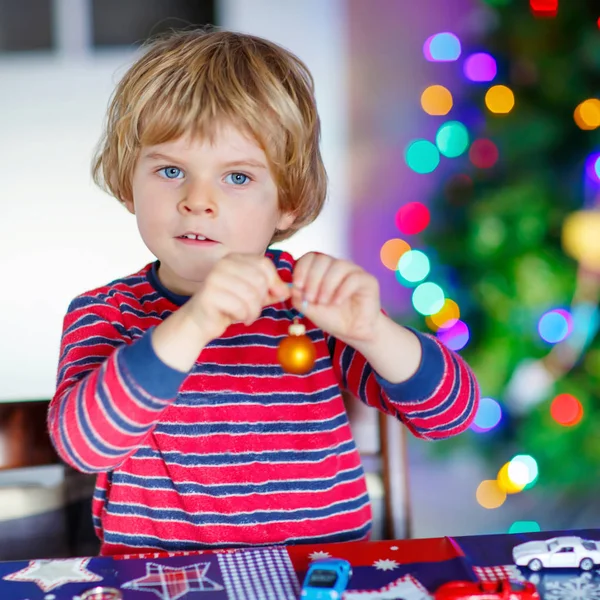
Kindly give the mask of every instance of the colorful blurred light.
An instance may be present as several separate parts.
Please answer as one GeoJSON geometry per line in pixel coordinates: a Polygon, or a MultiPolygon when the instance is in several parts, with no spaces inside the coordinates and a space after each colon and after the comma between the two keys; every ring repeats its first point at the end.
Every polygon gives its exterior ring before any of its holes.
{"type": "Polygon", "coordinates": [[[397,268],[398,262],[403,254],[411,249],[410,245],[402,239],[395,238],[386,241],[383,245],[380,251],[380,259],[384,266],[390,270],[395,271],[397,268]]]}
{"type": "Polygon", "coordinates": [[[514,480],[524,483],[524,489],[531,487],[536,481],[538,477],[538,467],[537,463],[533,457],[529,455],[517,455],[511,459],[509,466],[509,476],[514,480]]]}
{"type": "Polygon", "coordinates": [[[495,85],[488,90],[485,96],[485,103],[489,111],[496,114],[507,114],[512,110],[515,104],[515,100],[514,93],[507,86],[501,85],[495,85]]]}
{"type": "Polygon", "coordinates": [[[412,296],[412,302],[416,311],[423,315],[431,315],[440,311],[444,304],[445,299],[443,289],[438,285],[431,282],[425,282],[416,287],[412,296]]]}
{"type": "Polygon", "coordinates": [[[566,427],[574,426],[580,422],[583,416],[583,408],[579,400],[571,394],[563,393],[555,397],[552,402],[550,408],[550,412],[553,419],[559,424],[566,427]]]}
{"type": "Polygon", "coordinates": [[[452,350],[456,351],[460,350],[466,346],[469,340],[470,336],[469,328],[462,320],[458,320],[454,325],[448,328],[444,328],[437,331],[437,337],[445,346],[452,350]]]}
{"type": "Polygon", "coordinates": [[[460,310],[458,305],[454,300],[446,298],[444,305],[439,312],[427,318],[431,321],[430,328],[435,331],[441,328],[449,328],[456,324],[460,316],[460,310]]]}
{"type": "Polygon", "coordinates": [[[502,418],[502,411],[498,402],[491,398],[481,398],[478,409],[471,427],[471,429],[479,433],[486,432],[496,427],[500,422],[502,418]]]}
{"type": "Polygon", "coordinates": [[[461,56],[461,46],[459,38],[451,32],[442,32],[431,36],[424,42],[423,51],[426,60],[433,62],[446,62],[455,61],[461,56]]]}
{"type": "Polygon", "coordinates": [[[490,509],[494,509],[500,507],[505,501],[507,496],[505,491],[501,489],[496,480],[484,480],[479,485],[476,491],[476,498],[478,502],[483,508],[490,509]]]}
{"type": "Polygon", "coordinates": [[[474,166],[481,169],[485,169],[493,167],[499,159],[499,152],[497,146],[489,139],[482,138],[474,141],[471,145],[469,152],[469,158],[474,166]]]}
{"type": "Polygon", "coordinates": [[[422,252],[418,250],[410,250],[402,255],[398,263],[398,270],[401,276],[407,281],[411,283],[419,282],[425,279],[428,275],[430,271],[430,262],[427,256],[422,252]]]}
{"type": "Polygon", "coordinates": [[[513,534],[535,532],[540,532],[541,528],[539,524],[535,521],[515,521],[510,525],[508,532],[509,534],[513,534]]]}
{"type": "Polygon", "coordinates": [[[440,155],[436,146],[432,143],[422,139],[413,141],[406,149],[405,158],[407,165],[414,171],[421,174],[427,174],[433,172],[439,164],[440,160],[440,155]]]}
{"type": "Polygon", "coordinates": [[[459,156],[465,152],[469,144],[469,136],[468,131],[464,124],[458,121],[449,121],[440,126],[436,135],[436,144],[441,154],[449,158],[454,158],[459,156]]]}
{"type": "Polygon", "coordinates": [[[539,320],[538,325],[538,331],[542,339],[547,342],[553,344],[563,341],[572,332],[572,319],[570,314],[566,311],[562,309],[557,309],[546,312],[539,320]]]}
{"type": "Polygon", "coordinates": [[[585,268],[595,272],[600,271],[600,237],[597,232],[600,231],[600,212],[597,210],[579,210],[571,213],[566,216],[563,222],[562,231],[562,243],[565,253],[574,258],[585,268]]]}
{"type": "Polygon", "coordinates": [[[498,486],[508,494],[513,494],[521,492],[524,488],[526,484],[520,481],[514,481],[511,477],[509,472],[510,462],[506,462],[499,471],[497,476],[497,480],[498,486]]]}
{"type": "Polygon", "coordinates": [[[475,82],[490,82],[497,76],[497,64],[495,59],[488,53],[476,53],[469,56],[465,61],[463,65],[463,72],[468,79],[475,82]]]}
{"type": "Polygon", "coordinates": [[[558,14],[558,10],[559,4],[558,0],[530,0],[530,7],[533,14],[537,17],[554,17],[558,14]]]}
{"type": "Polygon", "coordinates": [[[426,205],[419,202],[409,202],[400,208],[397,212],[395,218],[396,227],[405,235],[413,235],[422,232],[428,225],[430,221],[430,212],[426,205]]]}
{"type": "Polygon", "coordinates": [[[452,93],[442,85],[431,85],[424,90],[421,96],[421,106],[426,113],[433,116],[442,116],[447,114],[452,109],[453,103],[452,93]]]}
{"type": "Polygon", "coordinates": [[[583,130],[594,130],[600,126],[600,100],[596,98],[591,98],[583,101],[575,108],[573,116],[578,127],[583,130]]]}
{"type": "Polygon", "coordinates": [[[587,176],[592,182],[596,183],[600,183],[600,153],[594,152],[587,157],[585,164],[585,172],[587,176]]]}

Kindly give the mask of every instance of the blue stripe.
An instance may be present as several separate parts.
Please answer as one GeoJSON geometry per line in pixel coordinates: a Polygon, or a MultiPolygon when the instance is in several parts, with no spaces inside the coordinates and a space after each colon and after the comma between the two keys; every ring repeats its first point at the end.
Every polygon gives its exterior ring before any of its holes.
{"type": "MultiPolygon", "coordinates": [[[[100,381],[96,391],[96,396],[99,402],[100,407],[104,410],[109,419],[115,426],[129,435],[136,436],[140,436],[148,431],[149,425],[135,425],[126,421],[119,415],[107,393],[102,381],[100,381]]],[[[143,398],[144,405],[148,404],[147,399],[143,398]]],[[[164,404],[162,405],[157,405],[164,410],[164,404]]]]}
{"type": "Polygon", "coordinates": [[[110,502],[106,508],[109,514],[130,516],[167,521],[174,520],[192,525],[202,526],[209,525],[255,525],[277,522],[300,522],[310,519],[319,519],[333,517],[343,512],[349,512],[358,510],[369,504],[369,494],[365,493],[357,498],[342,501],[323,508],[297,509],[288,511],[274,510],[246,512],[229,515],[230,514],[210,513],[205,511],[197,513],[192,513],[178,509],[162,509],[124,503],[110,502]]]}
{"type": "Polygon", "coordinates": [[[205,485],[197,483],[174,483],[172,479],[163,477],[141,477],[120,472],[115,472],[113,481],[113,485],[136,486],[145,489],[175,491],[179,494],[191,495],[202,494],[214,497],[242,496],[253,494],[269,494],[279,492],[298,492],[327,491],[339,484],[355,481],[362,478],[364,473],[362,465],[349,471],[337,473],[333,478],[274,481],[261,484],[233,484],[205,485]]]}
{"type": "MultiPolygon", "coordinates": [[[[83,472],[94,472],[94,469],[79,459],[75,453],[66,433],[66,428],[59,426],[58,429],[60,439],[64,448],[70,459],[70,462],[83,472]]],[[[60,404],[59,413],[59,423],[65,423],[67,422],[65,414],[68,403],[67,398],[63,398],[60,404]]],[[[82,392],[84,385],[80,385],[75,398],[68,398],[71,402],[75,402],[76,406],[76,411],[79,412],[80,405],[83,401],[82,392]]],[[[72,394],[73,390],[69,393],[72,394]]]]}
{"type": "Polygon", "coordinates": [[[333,385],[327,388],[311,393],[291,393],[285,394],[281,393],[261,394],[256,393],[248,394],[224,390],[219,393],[199,392],[180,392],[174,406],[189,407],[219,406],[230,404],[240,405],[245,404],[268,406],[280,404],[287,405],[317,404],[330,401],[341,396],[338,385],[333,385]]]}
{"type": "Polygon", "coordinates": [[[207,423],[159,423],[154,432],[168,435],[189,436],[223,434],[252,434],[307,433],[328,432],[348,423],[347,414],[343,413],[333,418],[319,421],[302,421],[294,422],[280,421],[274,422],[240,423],[223,422],[207,423]]]}
{"type": "Polygon", "coordinates": [[[262,464],[277,463],[295,463],[300,462],[317,463],[331,456],[339,456],[357,451],[354,440],[349,440],[335,447],[316,450],[290,450],[274,452],[261,452],[200,454],[160,451],[149,448],[141,448],[131,457],[138,459],[155,459],[168,464],[197,467],[207,466],[242,465],[258,463],[262,464]]]}
{"type": "MultiPolygon", "coordinates": [[[[170,551],[200,550],[204,549],[219,548],[261,547],[261,544],[250,544],[242,542],[232,542],[228,543],[218,542],[211,544],[191,541],[166,540],[153,536],[132,536],[104,530],[105,543],[123,546],[130,548],[154,548],[159,550],[170,551]]],[[[315,544],[345,542],[364,540],[371,530],[371,521],[357,529],[334,533],[322,536],[289,538],[278,544],[271,543],[262,545],[269,547],[280,545],[290,545],[298,543],[310,543],[315,544]]]]}
{"type": "Polygon", "coordinates": [[[461,384],[459,373],[459,368],[455,357],[451,352],[450,354],[451,364],[453,368],[454,382],[452,389],[444,401],[444,402],[433,408],[424,410],[411,412],[411,419],[417,418],[424,419],[437,416],[449,408],[455,402],[459,392],[461,384]]]}
{"type": "MultiPolygon", "coordinates": [[[[258,364],[246,364],[242,363],[228,364],[217,363],[197,362],[192,369],[191,374],[214,375],[229,375],[239,377],[249,377],[253,376],[258,377],[281,377],[284,373],[281,365],[277,364],[270,365],[258,364]]],[[[317,372],[326,370],[330,368],[331,362],[329,357],[325,356],[317,359],[315,365],[311,371],[306,377],[312,376],[317,372]]]]}

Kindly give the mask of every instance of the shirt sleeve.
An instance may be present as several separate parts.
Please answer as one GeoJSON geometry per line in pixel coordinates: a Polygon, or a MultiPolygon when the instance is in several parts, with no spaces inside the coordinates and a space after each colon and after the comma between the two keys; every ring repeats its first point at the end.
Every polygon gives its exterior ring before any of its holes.
{"type": "Polygon", "coordinates": [[[459,434],[468,428],[474,418],[478,405],[480,393],[476,379],[470,368],[463,359],[432,336],[412,330],[417,336],[423,349],[421,363],[413,376],[405,382],[394,384],[383,379],[370,365],[364,356],[353,348],[332,336],[326,336],[334,370],[342,388],[369,405],[402,421],[416,437],[431,440],[442,439],[459,434]]]}
{"type": "Polygon", "coordinates": [[[157,356],[151,345],[151,329],[133,341],[123,324],[121,312],[104,299],[90,296],[81,296],[72,302],[64,319],[57,379],[57,388],[48,410],[48,427],[52,441],[60,457],[77,470],[88,473],[108,471],[115,468],[136,451],[140,443],[155,427],[161,415],[175,399],[179,388],[187,375],[164,364],[157,356]]]}

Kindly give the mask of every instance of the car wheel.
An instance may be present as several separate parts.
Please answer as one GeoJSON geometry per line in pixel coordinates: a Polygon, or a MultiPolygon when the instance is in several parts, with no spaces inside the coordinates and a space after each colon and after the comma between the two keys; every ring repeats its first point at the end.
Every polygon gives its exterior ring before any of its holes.
{"type": "Polygon", "coordinates": [[[585,571],[589,571],[593,569],[594,565],[594,563],[592,559],[588,557],[585,558],[580,561],[580,569],[584,570],[585,571]]]}
{"type": "Polygon", "coordinates": [[[531,560],[528,564],[528,568],[532,571],[536,572],[541,570],[543,565],[542,564],[540,560],[536,558],[536,559],[531,560]]]}

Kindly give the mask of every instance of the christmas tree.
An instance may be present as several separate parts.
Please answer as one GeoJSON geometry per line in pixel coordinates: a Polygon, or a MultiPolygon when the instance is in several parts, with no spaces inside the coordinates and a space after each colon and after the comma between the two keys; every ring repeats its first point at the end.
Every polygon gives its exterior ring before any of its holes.
{"type": "MultiPolygon", "coordinates": [[[[600,339],[596,336],[600,278],[600,191],[599,128],[600,124],[600,3],[595,0],[560,0],[517,0],[480,0],[491,17],[488,30],[478,40],[463,40],[461,64],[467,83],[466,96],[454,106],[447,118],[464,124],[469,134],[469,147],[461,156],[443,159],[452,171],[430,203],[431,221],[421,238],[432,261],[431,279],[460,307],[460,320],[468,326],[469,340],[460,350],[477,374],[483,396],[497,401],[503,416],[496,427],[481,426],[447,444],[476,444],[478,452],[487,454],[493,474],[515,455],[532,456],[539,472],[526,483],[582,491],[595,484],[594,475],[600,471],[600,339]],[[496,64],[488,78],[484,72],[490,60],[496,64]]],[[[434,315],[429,315],[425,323],[452,342],[456,318],[440,329],[434,315]]]]}

